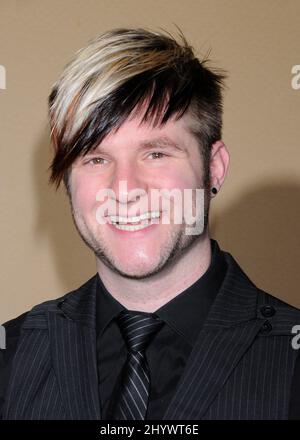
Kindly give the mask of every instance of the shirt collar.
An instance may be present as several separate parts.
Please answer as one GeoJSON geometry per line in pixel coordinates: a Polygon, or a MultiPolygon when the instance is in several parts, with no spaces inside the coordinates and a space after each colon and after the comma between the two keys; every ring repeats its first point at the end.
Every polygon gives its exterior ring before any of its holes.
{"type": "MultiPolygon", "coordinates": [[[[160,308],[154,313],[165,321],[172,329],[185,338],[186,342],[193,346],[195,340],[198,335],[211,306],[219,290],[226,273],[227,268],[227,264],[223,254],[215,240],[210,238],[212,254],[210,265],[206,271],[197,281],[160,308]]],[[[102,333],[111,320],[115,318],[125,307],[115,299],[105,287],[99,275],[97,276],[97,312],[96,321],[98,335],[102,333]]]]}
{"type": "Polygon", "coordinates": [[[226,273],[227,265],[225,258],[216,241],[210,238],[212,254],[210,265],[206,271],[197,281],[160,308],[154,312],[171,327],[180,334],[193,346],[195,341],[206,318],[210,308],[216,297],[226,273]]]}
{"type": "Polygon", "coordinates": [[[105,328],[110,322],[113,319],[118,315],[121,311],[127,309],[120,303],[114,298],[106,288],[103,283],[98,273],[97,280],[97,284],[96,307],[96,323],[97,335],[101,335],[105,328]]]}

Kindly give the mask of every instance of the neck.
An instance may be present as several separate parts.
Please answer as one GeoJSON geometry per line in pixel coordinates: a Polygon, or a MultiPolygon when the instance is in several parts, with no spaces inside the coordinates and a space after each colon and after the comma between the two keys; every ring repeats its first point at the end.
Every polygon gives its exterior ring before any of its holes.
{"type": "Polygon", "coordinates": [[[104,285],[113,297],[125,307],[130,310],[135,310],[153,313],[197,281],[207,270],[211,261],[211,246],[208,234],[195,243],[181,255],[179,259],[168,267],[151,277],[139,280],[127,278],[120,275],[109,268],[100,260],[96,259],[98,273],[104,285]]]}

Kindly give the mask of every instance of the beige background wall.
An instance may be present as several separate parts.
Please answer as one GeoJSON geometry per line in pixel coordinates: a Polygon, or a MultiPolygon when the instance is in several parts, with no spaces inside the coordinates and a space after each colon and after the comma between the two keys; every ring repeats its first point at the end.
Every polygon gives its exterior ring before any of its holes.
{"type": "Polygon", "coordinates": [[[136,26],[163,27],[172,32],[176,30],[174,23],[179,25],[199,55],[211,47],[214,64],[229,71],[228,89],[225,96],[224,138],[231,154],[230,171],[222,190],[212,203],[211,220],[211,235],[218,240],[222,248],[231,252],[255,283],[272,294],[300,307],[300,233],[300,160],[299,127],[300,89],[292,89],[292,66],[300,64],[300,0],[294,0],[112,0],[0,0],[0,64],[6,68],[6,90],[0,90],[0,197],[1,219],[0,238],[1,294],[0,323],[12,318],[42,301],[57,297],[78,286],[95,273],[95,258],[81,241],[73,225],[63,190],[56,194],[47,184],[47,171],[52,153],[48,138],[47,111],[46,101],[50,88],[73,53],[102,31],[119,26],[136,26]]]}

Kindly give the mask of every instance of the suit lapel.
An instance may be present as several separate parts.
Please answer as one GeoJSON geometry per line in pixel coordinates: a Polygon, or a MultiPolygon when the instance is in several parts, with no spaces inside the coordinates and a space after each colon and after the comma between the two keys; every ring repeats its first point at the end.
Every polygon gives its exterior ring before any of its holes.
{"type": "Polygon", "coordinates": [[[48,312],[48,323],[52,361],[55,371],[64,405],[70,419],[101,419],[98,385],[96,345],[96,330],[95,326],[96,312],[96,274],[75,292],[60,302],[58,306],[63,313],[48,312]]]}
{"type": "Polygon", "coordinates": [[[98,273],[78,289],[66,295],[60,300],[48,301],[35,307],[29,312],[23,325],[19,346],[15,356],[14,365],[8,390],[8,395],[4,413],[5,418],[21,419],[25,418],[36,419],[43,419],[51,416],[56,418],[71,419],[101,419],[100,405],[98,391],[97,363],[96,354],[96,330],[95,326],[96,316],[96,285],[98,273]],[[53,404],[53,411],[44,410],[53,404]],[[54,389],[58,384],[57,399],[54,389]],[[44,405],[47,398],[48,404],[44,405]]]}
{"type": "Polygon", "coordinates": [[[265,320],[256,316],[257,289],[229,253],[224,252],[228,268],[223,283],[190,355],[183,373],[172,399],[162,420],[195,419],[201,419],[218,393],[221,389],[243,355],[251,345],[265,320]]]}
{"type": "Polygon", "coordinates": [[[77,322],[66,319],[54,313],[49,312],[48,317],[52,363],[57,379],[61,396],[67,413],[67,418],[74,419],[101,419],[98,391],[97,362],[96,357],[96,335],[94,329],[78,324],[77,322]]]}

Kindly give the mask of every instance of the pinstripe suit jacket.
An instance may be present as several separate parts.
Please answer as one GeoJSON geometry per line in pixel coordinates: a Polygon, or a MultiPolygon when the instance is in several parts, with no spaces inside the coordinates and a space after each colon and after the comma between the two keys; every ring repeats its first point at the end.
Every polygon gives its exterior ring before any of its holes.
{"type": "MultiPolygon", "coordinates": [[[[300,324],[300,311],[259,289],[250,281],[231,254],[223,251],[228,265],[224,281],[189,357],[182,376],[162,420],[239,419],[287,419],[288,415],[292,378],[298,352],[291,347],[291,328],[296,324],[300,324]]],[[[79,288],[58,299],[45,302],[36,306],[27,314],[23,322],[12,366],[2,413],[3,419],[102,419],[98,391],[96,348],[96,274],[79,288]]]]}

